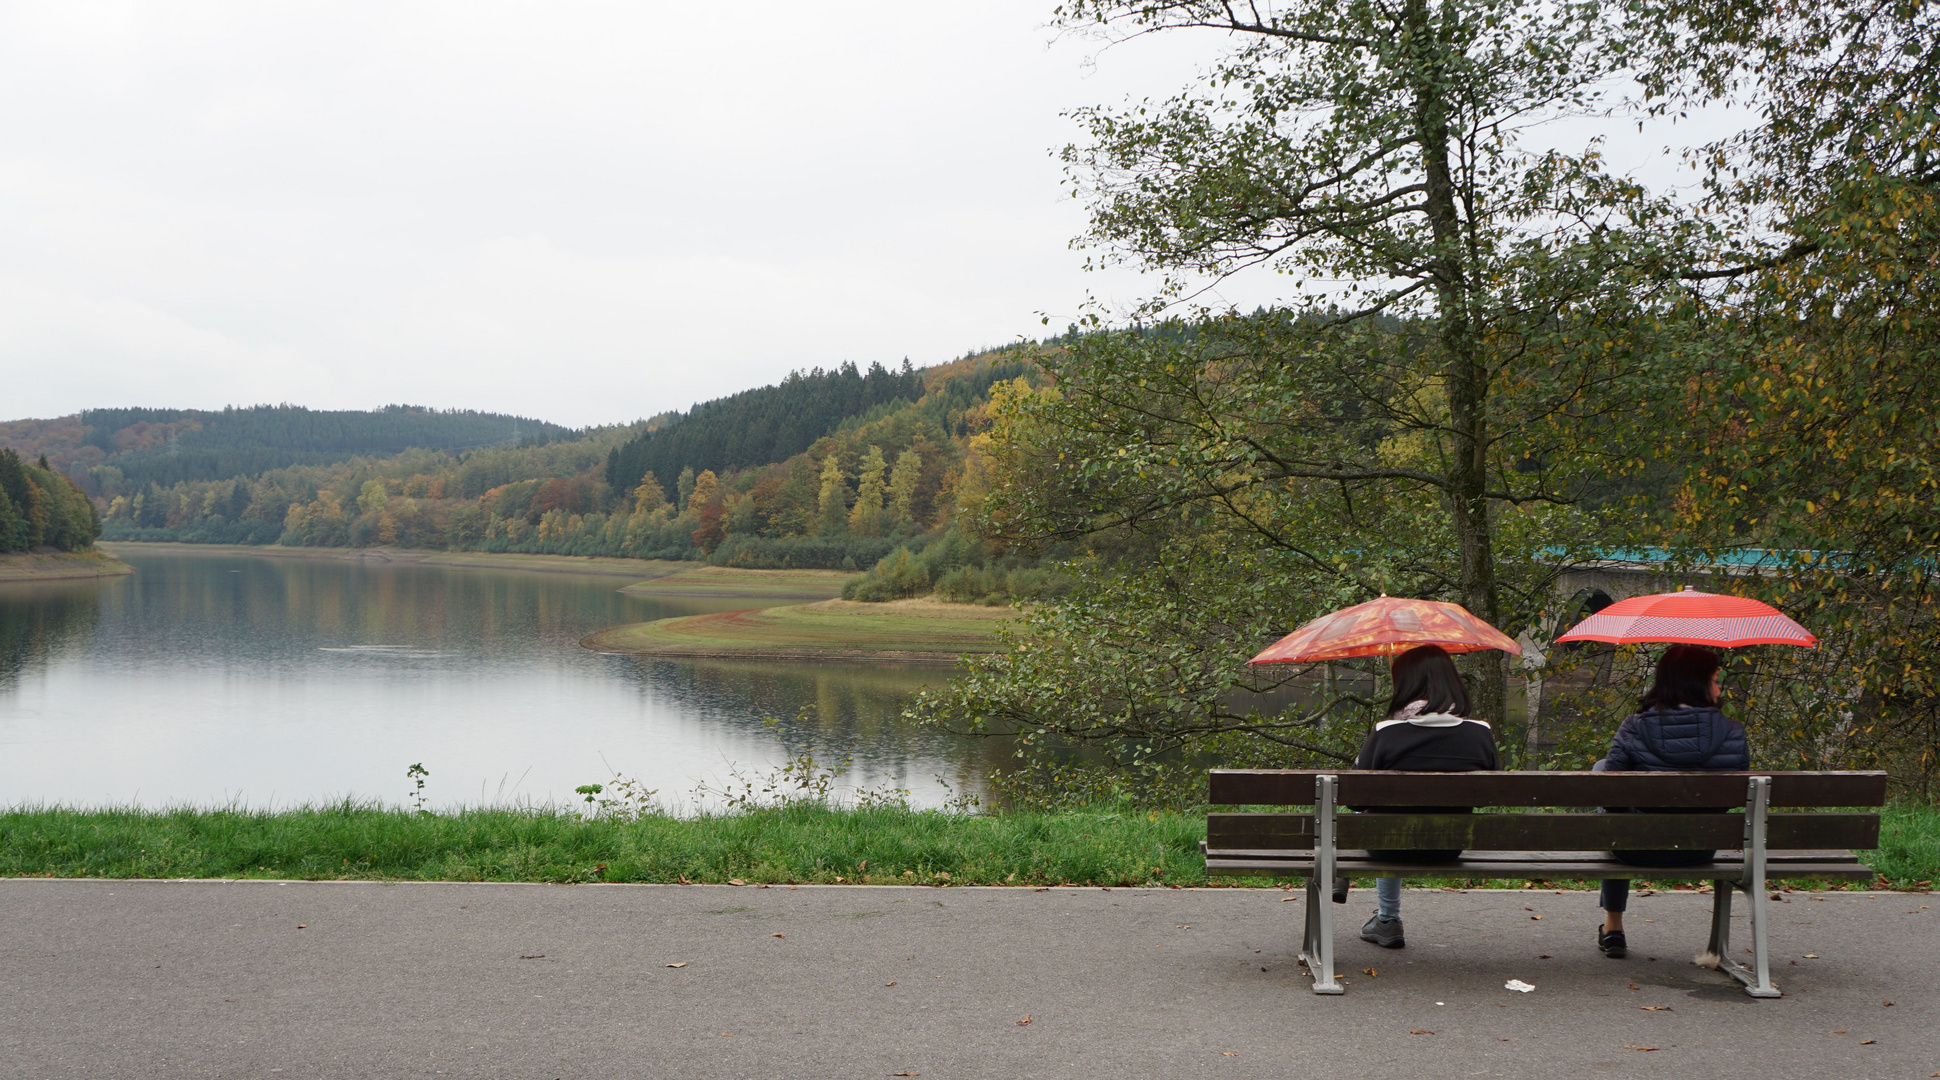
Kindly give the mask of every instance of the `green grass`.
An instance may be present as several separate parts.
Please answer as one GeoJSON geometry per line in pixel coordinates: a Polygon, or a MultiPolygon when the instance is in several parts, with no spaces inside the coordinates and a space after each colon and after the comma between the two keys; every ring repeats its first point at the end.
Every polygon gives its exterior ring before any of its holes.
{"type": "Polygon", "coordinates": [[[1151,884],[1205,880],[1197,845],[1203,834],[1203,819],[1179,815],[1091,813],[968,815],[889,808],[837,810],[816,803],[690,818],[650,817],[634,822],[581,820],[567,810],[474,810],[446,815],[348,805],[271,812],[26,809],[0,814],[0,875],[586,882],[822,882],[998,884],[1151,884]]]}
{"type": "Polygon", "coordinates": [[[998,624],[1015,613],[1005,609],[919,599],[877,604],[829,599],[820,603],[682,617],[616,627],[589,636],[584,644],[601,651],[678,656],[734,657],[738,656],[801,659],[953,659],[962,653],[995,651],[999,646],[995,634],[998,624]]]}
{"type": "Polygon", "coordinates": [[[0,554],[0,582],[25,582],[109,577],[132,573],[133,569],[104,551],[85,551],[73,553],[20,553],[0,554]]]}
{"type": "Polygon", "coordinates": [[[643,596],[742,598],[761,600],[821,600],[840,596],[844,585],[858,574],[836,570],[760,570],[687,564],[690,568],[628,586],[620,591],[643,596]]]}
{"type": "MultiPolygon", "coordinates": [[[[815,803],[691,818],[651,817],[633,822],[582,820],[565,809],[482,809],[444,815],[350,804],[280,811],[20,809],[0,814],[0,876],[334,879],[568,882],[827,883],[995,885],[1268,885],[1282,882],[1231,878],[1208,883],[1197,847],[1204,830],[1203,816],[1106,810],[968,815],[891,808],[835,809],[815,803]]],[[[1940,812],[1931,807],[1889,807],[1880,850],[1869,860],[1885,881],[1859,887],[1929,888],[1940,872],[1940,812]]],[[[1476,884],[1523,887],[1514,881],[1476,884]]]]}

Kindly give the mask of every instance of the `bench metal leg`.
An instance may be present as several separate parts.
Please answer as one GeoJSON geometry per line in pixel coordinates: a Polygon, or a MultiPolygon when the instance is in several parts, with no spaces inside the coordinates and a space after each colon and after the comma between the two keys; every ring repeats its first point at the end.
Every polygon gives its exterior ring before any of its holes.
{"type": "Polygon", "coordinates": [[[1782,992],[1771,982],[1768,946],[1768,914],[1766,833],[1770,777],[1754,777],[1750,780],[1746,813],[1744,876],[1735,885],[1746,892],[1754,962],[1750,969],[1730,957],[1728,926],[1732,883],[1727,881],[1714,882],[1714,913],[1711,950],[1718,958],[1718,967],[1745,985],[1749,995],[1758,998],[1778,998],[1782,992]]]}
{"type": "Polygon", "coordinates": [[[1734,891],[1738,883],[1728,879],[1717,879],[1712,882],[1714,891],[1713,910],[1710,937],[1705,952],[1693,958],[1694,964],[1715,970],[1719,969],[1728,957],[1730,941],[1730,925],[1734,891]]]}
{"type": "Polygon", "coordinates": [[[1335,976],[1333,949],[1333,907],[1330,894],[1337,867],[1335,832],[1335,801],[1337,776],[1319,776],[1316,781],[1316,815],[1315,861],[1308,885],[1306,901],[1306,931],[1301,954],[1314,981],[1313,990],[1316,994],[1338,995],[1344,993],[1344,987],[1335,976]]]}

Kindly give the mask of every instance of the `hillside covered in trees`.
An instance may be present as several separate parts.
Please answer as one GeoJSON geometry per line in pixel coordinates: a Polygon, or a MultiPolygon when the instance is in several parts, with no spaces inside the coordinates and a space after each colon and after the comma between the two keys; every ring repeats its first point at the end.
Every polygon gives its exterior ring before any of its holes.
{"type": "Polygon", "coordinates": [[[0,445],[10,446],[28,459],[44,457],[95,496],[105,499],[134,494],[151,484],[167,487],[186,481],[213,481],[252,476],[294,465],[327,465],[360,456],[391,456],[416,447],[460,453],[486,447],[555,441],[573,434],[559,425],[512,415],[394,405],[371,411],[315,410],[293,405],[259,406],[216,411],[136,408],[90,410],[61,418],[0,423],[0,445]]]}
{"type": "Polygon", "coordinates": [[[44,457],[36,464],[27,464],[13,449],[0,449],[0,555],[50,547],[67,553],[89,549],[101,528],[93,502],[67,477],[50,469],[44,457]]]}
{"type": "MultiPolygon", "coordinates": [[[[208,478],[181,475],[134,482],[120,465],[104,463],[85,472],[103,514],[105,539],[324,546],[392,545],[465,550],[696,559],[733,566],[867,568],[917,537],[941,533],[983,490],[976,441],[994,387],[1031,377],[1032,366],[1002,353],[987,353],[938,367],[892,371],[878,365],[797,372],[782,382],[632,425],[593,430],[550,441],[464,450],[420,447],[323,463],[299,462],[208,478]]],[[[951,563],[982,558],[957,543],[951,563]]]]}

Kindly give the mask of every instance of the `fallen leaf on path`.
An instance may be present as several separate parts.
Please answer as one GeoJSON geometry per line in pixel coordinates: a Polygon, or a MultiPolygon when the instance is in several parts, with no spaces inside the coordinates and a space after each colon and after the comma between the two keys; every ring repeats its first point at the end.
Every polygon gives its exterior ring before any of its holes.
{"type": "Polygon", "coordinates": [[[732,1037],[732,1033],[728,1033],[722,1032],[724,1033],[720,1033],[720,1037],[732,1037]]]}
{"type": "Polygon", "coordinates": [[[546,954],[534,954],[532,955],[522,955],[518,958],[521,960],[533,960],[546,958],[546,954]]]}
{"type": "Polygon", "coordinates": [[[1640,1052],[1650,1052],[1658,1050],[1658,1047],[1650,1046],[1642,1046],[1626,1044],[1624,1048],[1640,1052]]]}
{"type": "Polygon", "coordinates": [[[1638,1009],[1645,1011],[1674,1011],[1672,1007],[1664,1006],[1639,1006],[1638,1009]]]}
{"type": "Polygon", "coordinates": [[[891,1074],[890,1075],[898,1077],[916,1077],[921,1075],[920,1073],[912,1071],[904,1071],[891,1074]]]}
{"type": "Polygon", "coordinates": [[[1434,1035],[1435,1031],[1416,1029],[1410,1032],[1411,1035],[1434,1035]]]}
{"type": "Polygon", "coordinates": [[[1814,959],[1819,958],[1817,954],[1803,954],[1803,958],[1814,959]]]}
{"type": "Polygon", "coordinates": [[[1223,1056],[1239,1056],[1234,1052],[1221,1052],[1223,1056]]]}
{"type": "Polygon", "coordinates": [[[1829,1033],[1838,1034],[1845,1034],[1850,1029],[1834,1029],[1829,1033]]]}
{"type": "Polygon", "coordinates": [[[1016,1022],[1017,1026],[1028,1026],[1033,1022],[1033,1018],[1031,1015],[1027,1015],[1016,1022]]]}
{"type": "Polygon", "coordinates": [[[1873,1044],[1877,1041],[1873,1039],[1861,1040],[1861,1045],[1869,1045],[1873,1044]]]}
{"type": "Polygon", "coordinates": [[[731,878],[727,883],[733,886],[744,886],[746,882],[737,878],[731,878]]]}
{"type": "Polygon", "coordinates": [[[1188,924],[1175,924],[1175,928],[1180,929],[1191,929],[1192,927],[1188,924]]]}
{"type": "Polygon", "coordinates": [[[1293,902],[1299,898],[1290,896],[1282,898],[1281,902],[1293,902]]]}
{"type": "Polygon", "coordinates": [[[301,929],[307,928],[307,924],[298,924],[296,928],[301,929]]]}
{"type": "Polygon", "coordinates": [[[688,962],[676,962],[663,965],[669,968],[683,968],[688,965],[688,962]]]}
{"type": "Polygon", "coordinates": [[[892,987],[898,985],[897,981],[892,980],[884,984],[887,987],[892,987]]]}
{"type": "Polygon", "coordinates": [[[1629,984],[1629,989],[1634,991],[1639,989],[1635,983],[1629,984]]]}
{"type": "Polygon", "coordinates": [[[1543,917],[1540,915],[1531,915],[1530,918],[1535,921],[1540,921],[1543,917]]]}
{"type": "Polygon", "coordinates": [[[1540,954],[1538,958],[1544,960],[1552,958],[1552,954],[1540,954]]]}
{"type": "Polygon", "coordinates": [[[1892,1007],[1895,1003],[1891,1001],[1882,1001],[1882,1007],[1892,1007]]]}
{"type": "Polygon", "coordinates": [[[1362,969],[1363,973],[1368,975],[1371,977],[1378,977],[1378,971],[1373,967],[1362,969]]]}
{"type": "Polygon", "coordinates": [[[779,938],[785,938],[785,934],[780,932],[776,932],[771,934],[772,937],[779,938]]]}

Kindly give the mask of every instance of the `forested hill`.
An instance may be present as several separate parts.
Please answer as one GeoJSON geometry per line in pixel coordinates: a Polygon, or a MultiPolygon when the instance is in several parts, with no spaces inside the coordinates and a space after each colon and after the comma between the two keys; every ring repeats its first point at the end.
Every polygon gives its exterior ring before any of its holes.
{"type": "Polygon", "coordinates": [[[317,410],[291,405],[261,406],[214,411],[140,408],[90,410],[57,420],[0,423],[0,444],[11,445],[28,457],[46,456],[68,474],[89,477],[96,495],[106,489],[251,476],[294,465],[329,464],[360,456],[388,457],[415,448],[460,452],[484,447],[552,441],[571,433],[564,427],[528,418],[499,414],[393,405],[376,411],[317,410]]]}
{"type": "MultiPolygon", "coordinates": [[[[104,539],[332,546],[398,545],[406,547],[711,560],[737,566],[866,568],[912,538],[941,532],[982,495],[976,433],[988,420],[993,387],[1034,379],[1035,366],[1013,351],[983,351],[934,368],[893,370],[877,365],[800,373],[774,385],[633,424],[581,431],[553,441],[459,451],[424,447],[198,479],[131,479],[119,465],[163,460],[128,455],[77,472],[104,519],[104,539]]],[[[176,436],[176,457],[225,451],[176,436]]],[[[170,422],[119,414],[123,431],[170,422]]],[[[558,430],[520,420],[521,435],[558,430]]]]}
{"type": "Polygon", "coordinates": [[[905,359],[900,371],[893,372],[876,362],[863,374],[852,361],[832,370],[794,371],[783,382],[699,404],[665,425],[615,448],[608,457],[604,479],[616,491],[632,491],[650,471],[666,491],[673,491],[682,470],[720,472],[783,461],[804,451],[843,422],[893,403],[911,404],[924,395],[926,378],[905,359]]]}

